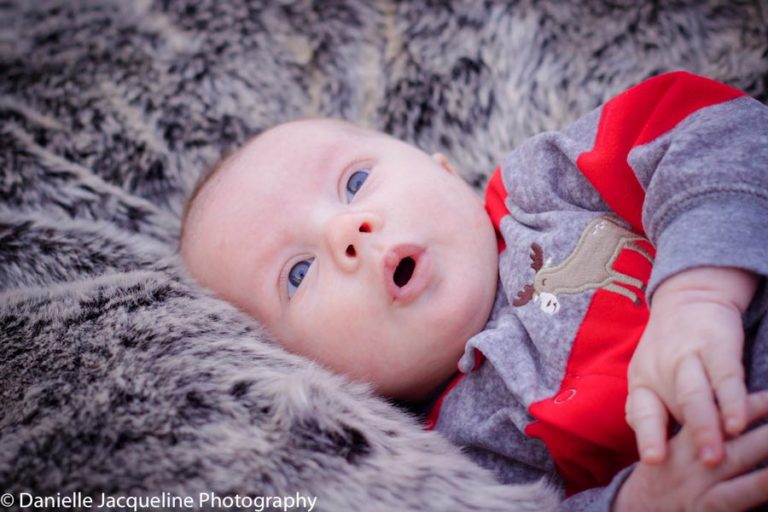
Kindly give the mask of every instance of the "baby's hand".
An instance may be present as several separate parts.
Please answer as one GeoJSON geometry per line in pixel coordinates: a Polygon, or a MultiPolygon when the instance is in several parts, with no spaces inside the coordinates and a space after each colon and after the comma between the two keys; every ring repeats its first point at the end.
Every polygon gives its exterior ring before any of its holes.
{"type": "MultiPolygon", "coordinates": [[[[613,507],[614,511],[696,511],[719,510],[738,511],[768,503],[768,468],[754,470],[755,465],[768,459],[768,424],[752,430],[726,442],[725,459],[717,468],[708,468],[698,459],[690,428],[687,424],[669,443],[669,457],[661,464],[650,465],[641,461],[634,469],[622,486],[613,507]]],[[[768,416],[768,392],[764,391],[748,396],[747,422],[751,422],[768,416]]]]}
{"type": "Polygon", "coordinates": [[[741,316],[754,294],[757,280],[754,275],[741,270],[728,268],[701,267],[677,274],[660,285],[653,297],[649,321],[631,361],[628,373],[629,394],[626,409],[628,422],[635,432],[641,460],[650,464],[659,463],[665,459],[668,417],[668,410],[679,423],[687,427],[702,462],[710,466],[718,465],[724,455],[722,424],[728,434],[735,435],[741,432],[747,424],[746,391],[742,361],[744,335],[741,316]]]}

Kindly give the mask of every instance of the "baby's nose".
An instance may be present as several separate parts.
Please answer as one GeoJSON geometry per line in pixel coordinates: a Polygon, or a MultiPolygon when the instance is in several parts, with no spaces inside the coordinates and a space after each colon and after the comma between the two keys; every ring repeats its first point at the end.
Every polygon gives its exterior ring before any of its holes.
{"type": "Polygon", "coordinates": [[[327,238],[330,252],[338,265],[345,271],[353,271],[359,266],[361,255],[366,238],[379,230],[382,224],[381,220],[377,215],[368,213],[345,213],[336,216],[330,221],[327,230],[327,238]]]}

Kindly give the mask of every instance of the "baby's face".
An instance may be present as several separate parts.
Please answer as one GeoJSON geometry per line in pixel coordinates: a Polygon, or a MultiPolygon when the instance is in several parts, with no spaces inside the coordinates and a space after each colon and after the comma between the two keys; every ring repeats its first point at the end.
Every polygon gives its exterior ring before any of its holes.
{"type": "Polygon", "coordinates": [[[306,356],[334,370],[373,384],[379,393],[398,398],[421,399],[454,372],[466,340],[483,328],[494,302],[497,279],[496,235],[480,199],[440,156],[431,157],[416,148],[388,136],[334,120],[306,120],[281,125],[261,135],[228,160],[198,196],[189,216],[181,253],[192,274],[219,295],[257,318],[289,350],[306,356]]]}

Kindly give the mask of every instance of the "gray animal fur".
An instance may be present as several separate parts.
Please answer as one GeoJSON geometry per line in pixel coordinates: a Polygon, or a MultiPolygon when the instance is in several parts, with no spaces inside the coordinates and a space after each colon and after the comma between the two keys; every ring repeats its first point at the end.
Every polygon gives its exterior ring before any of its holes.
{"type": "Polygon", "coordinates": [[[658,72],[683,68],[727,82],[765,101],[768,96],[768,6],[765,1],[591,2],[468,2],[171,0],[139,1],[0,0],[0,422],[0,492],[158,495],[212,492],[222,495],[317,495],[317,510],[548,510],[555,499],[545,486],[499,486],[436,434],[422,431],[416,419],[353,384],[277,347],[253,321],[195,284],[180,267],[176,249],[182,203],[200,173],[251,135],[274,123],[302,116],[332,115],[380,128],[429,150],[445,152],[478,190],[506,150],[540,130],[560,127],[629,85],[658,72]]]}

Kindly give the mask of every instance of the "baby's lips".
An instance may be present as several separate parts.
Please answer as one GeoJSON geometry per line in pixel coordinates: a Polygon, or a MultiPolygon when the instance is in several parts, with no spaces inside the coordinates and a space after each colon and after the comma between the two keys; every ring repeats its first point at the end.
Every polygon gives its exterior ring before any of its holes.
{"type": "Polygon", "coordinates": [[[385,289],[394,302],[404,305],[413,301],[424,291],[429,283],[432,272],[431,261],[426,251],[420,246],[413,244],[399,244],[386,251],[383,260],[383,274],[385,289]],[[404,285],[398,286],[395,281],[395,273],[398,267],[406,258],[411,258],[414,264],[410,277],[404,285]]]}

